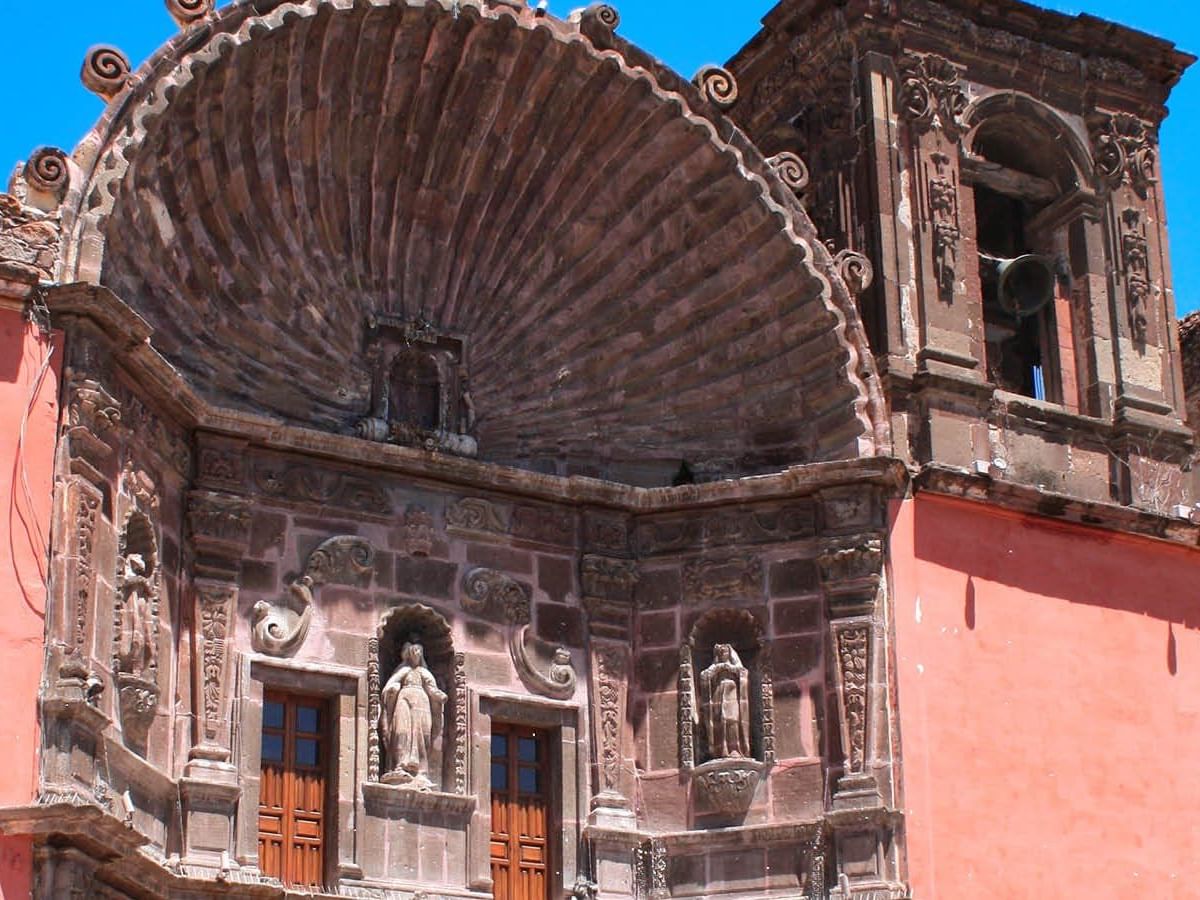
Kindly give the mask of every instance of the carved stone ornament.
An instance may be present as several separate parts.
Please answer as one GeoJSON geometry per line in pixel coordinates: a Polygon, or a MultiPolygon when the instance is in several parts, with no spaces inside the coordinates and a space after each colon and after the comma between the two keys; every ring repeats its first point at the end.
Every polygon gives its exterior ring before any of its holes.
{"type": "Polygon", "coordinates": [[[132,747],[143,750],[146,746],[149,729],[153,722],[156,713],[159,694],[159,689],[154,682],[126,673],[118,673],[117,678],[118,698],[122,732],[125,740],[132,747]]]}
{"type": "Polygon", "coordinates": [[[293,653],[305,640],[312,619],[315,587],[330,583],[368,586],[374,575],[374,549],[368,541],[352,535],[342,535],[326,539],[310,554],[303,573],[288,585],[288,596],[276,604],[258,600],[253,609],[252,644],[256,651],[277,656],[293,653]]]}
{"type": "Polygon", "coordinates": [[[961,117],[968,104],[967,96],[962,89],[958,69],[947,60],[939,56],[910,54],[903,57],[898,64],[900,78],[899,95],[899,109],[919,130],[940,129],[952,137],[958,134],[962,126],[961,117]]]}
{"type": "Polygon", "coordinates": [[[547,671],[544,675],[535,664],[528,647],[529,625],[523,625],[514,629],[510,637],[510,653],[515,667],[523,683],[533,691],[555,699],[566,700],[574,695],[577,682],[577,677],[573,667],[570,651],[563,647],[555,648],[547,671]]]}
{"type": "Polygon", "coordinates": [[[761,560],[757,556],[743,555],[694,559],[685,564],[683,571],[684,602],[693,604],[761,594],[763,573],[761,560]]]}
{"type": "Polygon", "coordinates": [[[950,157],[937,151],[930,156],[934,169],[928,180],[929,217],[932,231],[934,274],[939,296],[947,302],[953,298],[958,266],[958,253],[961,236],[957,187],[950,170],[950,157]]]}
{"type": "Polygon", "coordinates": [[[842,740],[846,774],[860,774],[864,771],[866,748],[867,697],[870,624],[863,622],[835,626],[833,633],[840,710],[842,721],[842,740]]]}
{"type": "Polygon", "coordinates": [[[261,463],[254,470],[254,482],[258,489],[267,496],[293,502],[339,507],[349,510],[377,515],[391,515],[392,506],[386,490],[377,481],[346,473],[297,464],[288,465],[273,463],[261,463]]]}
{"type": "Polygon", "coordinates": [[[620,787],[621,753],[621,700],[626,671],[624,651],[616,646],[602,645],[595,650],[597,699],[599,710],[601,790],[612,793],[619,793],[620,787]]]}
{"type": "Polygon", "coordinates": [[[426,557],[431,552],[433,540],[433,517],[424,506],[417,504],[410,504],[406,510],[404,524],[404,547],[409,556],[426,557]]]}
{"type": "Polygon", "coordinates": [[[470,457],[476,456],[477,444],[474,435],[476,413],[467,375],[466,343],[464,336],[443,332],[419,315],[415,320],[381,314],[369,316],[364,330],[366,343],[365,354],[370,368],[371,400],[368,415],[356,424],[356,433],[364,439],[442,451],[470,457]]]}
{"type": "Polygon", "coordinates": [[[726,110],[730,108],[738,101],[738,89],[735,77],[728,70],[716,65],[705,65],[694,75],[692,81],[699,90],[703,98],[721,110],[726,110]]]}
{"type": "Polygon", "coordinates": [[[786,185],[797,193],[801,193],[808,186],[810,179],[810,174],[807,166],[799,155],[789,152],[783,152],[767,159],[767,163],[786,185]]]}
{"type": "Polygon", "coordinates": [[[70,172],[66,153],[60,149],[52,147],[42,147],[34,152],[24,166],[22,174],[27,184],[34,190],[53,196],[57,202],[61,202],[69,187],[70,179],[70,172]]]}
{"type": "Polygon", "coordinates": [[[726,758],[711,761],[696,767],[692,772],[692,780],[699,808],[726,817],[738,817],[744,815],[750,807],[764,768],[764,763],[748,758],[726,758]]]}
{"type": "Polygon", "coordinates": [[[179,27],[183,29],[206,18],[214,9],[214,0],[164,0],[167,10],[179,27]]]}
{"type": "Polygon", "coordinates": [[[843,249],[834,256],[834,262],[843,280],[852,294],[857,295],[862,294],[873,283],[873,268],[869,259],[863,254],[855,250],[843,249]]]}
{"type": "Polygon", "coordinates": [[[1135,341],[1145,343],[1148,322],[1149,301],[1152,290],[1152,282],[1150,276],[1148,243],[1140,210],[1127,208],[1121,212],[1121,235],[1122,273],[1125,283],[1130,329],[1135,341]]]}
{"type": "Polygon", "coordinates": [[[581,588],[585,597],[602,598],[619,602],[632,602],[634,588],[638,579],[637,568],[635,561],[588,554],[584,556],[581,565],[581,588]]]}
{"type": "Polygon", "coordinates": [[[696,699],[693,662],[691,648],[688,644],[683,644],[680,653],[680,666],[678,678],[678,723],[680,743],[680,769],[692,769],[695,765],[695,726],[698,721],[698,715],[696,709],[696,699]]]}
{"type": "Polygon", "coordinates": [[[496,505],[484,499],[468,497],[461,499],[448,507],[446,514],[447,527],[452,530],[501,534],[507,534],[509,530],[508,519],[496,505]]]}
{"type": "Polygon", "coordinates": [[[131,76],[131,66],[127,56],[118,49],[107,45],[92,46],[87,52],[81,71],[81,79],[85,87],[105,100],[110,101],[125,88],[131,76]]]}
{"type": "Polygon", "coordinates": [[[197,580],[195,584],[197,608],[197,625],[201,671],[200,689],[202,713],[201,731],[204,743],[216,743],[221,734],[224,716],[225,699],[228,688],[228,648],[233,611],[237,594],[237,586],[222,582],[197,580]]]}
{"type": "Polygon", "coordinates": [[[68,409],[68,421],[71,427],[84,428],[99,438],[121,423],[121,408],[117,400],[98,382],[88,379],[74,382],[68,409]]]}
{"type": "Polygon", "coordinates": [[[251,521],[250,501],[239,496],[214,492],[195,491],[189,497],[188,521],[193,540],[201,548],[240,556],[248,544],[251,521]]]}
{"type": "Polygon", "coordinates": [[[1109,115],[1100,113],[1088,118],[1097,175],[1105,185],[1113,189],[1129,183],[1142,197],[1154,182],[1157,154],[1155,137],[1152,128],[1137,117],[1124,113],[1109,115]]]}
{"type": "Polygon", "coordinates": [[[824,581],[830,585],[864,580],[877,581],[881,574],[883,561],[883,544],[879,538],[868,538],[857,542],[845,544],[832,544],[827,547],[819,558],[819,564],[824,581]]]}
{"type": "Polygon", "coordinates": [[[440,689],[433,674],[425,664],[424,649],[419,642],[404,643],[399,664],[381,690],[378,727],[388,768],[381,780],[386,784],[401,784],[420,790],[431,790],[437,785],[430,777],[430,761],[433,748],[440,741],[443,724],[443,708],[448,695],[440,689]]]}
{"type": "Polygon", "coordinates": [[[463,608],[480,616],[498,618],[508,624],[515,625],[527,624],[530,620],[531,598],[532,591],[530,587],[499,571],[483,568],[473,568],[464,575],[462,602],[463,608]]]}

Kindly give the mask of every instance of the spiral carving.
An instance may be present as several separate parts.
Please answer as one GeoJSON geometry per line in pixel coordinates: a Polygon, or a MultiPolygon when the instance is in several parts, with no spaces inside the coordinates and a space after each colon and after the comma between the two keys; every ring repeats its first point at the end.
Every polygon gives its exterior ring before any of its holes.
{"type": "Polygon", "coordinates": [[[735,78],[728,70],[716,65],[708,65],[701,68],[693,78],[693,82],[706,100],[721,109],[727,109],[733,106],[738,98],[738,90],[735,78]]]}
{"type": "Polygon", "coordinates": [[[620,18],[618,11],[612,6],[607,4],[598,3],[588,6],[583,15],[610,30],[614,30],[619,26],[620,18]]]}
{"type": "Polygon", "coordinates": [[[131,66],[128,58],[117,48],[106,45],[98,45],[88,49],[81,72],[81,79],[85,87],[107,100],[112,100],[126,85],[131,75],[131,66]]]}
{"type": "Polygon", "coordinates": [[[214,0],[165,0],[167,10],[180,28],[185,28],[209,15],[214,7],[214,0]]]}
{"type": "Polygon", "coordinates": [[[24,179],[32,189],[51,194],[61,201],[68,188],[70,177],[66,154],[62,150],[52,147],[42,147],[37,150],[26,163],[23,172],[24,179]]]}
{"type": "Polygon", "coordinates": [[[809,170],[800,156],[790,152],[783,152],[769,158],[767,161],[772,169],[789,188],[798,193],[804,190],[809,183],[810,177],[809,170]]]}
{"type": "Polygon", "coordinates": [[[873,268],[868,258],[864,254],[846,248],[835,255],[834,261],[839,273],[853,295],[861,294],[873,283],[873,268]]]}

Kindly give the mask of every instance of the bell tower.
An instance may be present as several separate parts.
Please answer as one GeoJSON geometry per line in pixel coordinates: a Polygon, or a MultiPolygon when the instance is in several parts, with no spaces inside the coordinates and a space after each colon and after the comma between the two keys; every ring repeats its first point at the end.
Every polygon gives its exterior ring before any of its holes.
{"type": "Polygon", "coordinates": [[[1182,516],[1193,502],[1184,469],[1193,449],[1186,426],[1157,139],[1169,92],[1193,58],[1166,42],[1089,16],[1067,17],[1014,0],[784,0],[764,18],[762,31],[730,62],[744,100],[732,111],[767,156],[796,153],[810,170],[802,199],[831,250],[865,255],[874,273],[857,300],[889,398],[896,454],[922,469],[926,480],[953,480],[955,491],[1017,486],[1072,501],[1112,503],[1182,516]]]}

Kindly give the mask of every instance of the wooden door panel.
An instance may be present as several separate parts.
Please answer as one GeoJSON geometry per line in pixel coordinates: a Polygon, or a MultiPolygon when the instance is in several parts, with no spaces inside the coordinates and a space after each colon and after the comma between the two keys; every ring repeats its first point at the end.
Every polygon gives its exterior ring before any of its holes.
{"type": "Polygon", "coordinates": [[[325,766],[325,750],[328,736],[321,730],[326,717],[324,702],[311,698],[268,692],[264,698],[262,760],[259,806],[260,871],[289,885],[318,888],[324,885],[324,815],[328,785],[325,766]]]}
{"type": "Polygon", "coordinates": [[[533,729],[493,723],[491,774],[492,788],[491,804],[492,818],[490,849],[495,900],[549,900],[548,873],[551,869],[551,847],[548,837],[554,831],[550,821],[548,747],[547,733],[533,729]]]}

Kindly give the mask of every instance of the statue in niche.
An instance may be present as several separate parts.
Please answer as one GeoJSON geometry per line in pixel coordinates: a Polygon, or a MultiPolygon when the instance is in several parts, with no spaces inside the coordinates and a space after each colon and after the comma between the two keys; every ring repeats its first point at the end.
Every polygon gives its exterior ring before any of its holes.
{"type": "Polygon", "coordinates": [[[120,624],[116,653],[119,671],[140,679],[153,666],[156,648],[152,600],[153,589],[150,567],[141,553],[129,553],[125,558],[125,564],[121,579],[123,598],[120,609],[120,624]]]}
{"type": "Polygon", "coordinates": [[[711,755],[715,759],[748,757],[750,753],[750,718],[749,673],[731,644],[718,642],[714,647],[714,662],[700,673],[700,681],[704,727],[711,755]]]}
{"type": "Polygon", "coordinates": [[[429,790],[435,786],[429,775],[431,749],[442,733],[443,707],[448,696],[438,688],[434,674],[426,667],[423,646],[416,642],[407,642],[402,648],[401,661],[381,691],[381,707],[378,725],[385,754],[387,771],[382,780],[387,783],[408,785],[419,790],[429,790]]]}

